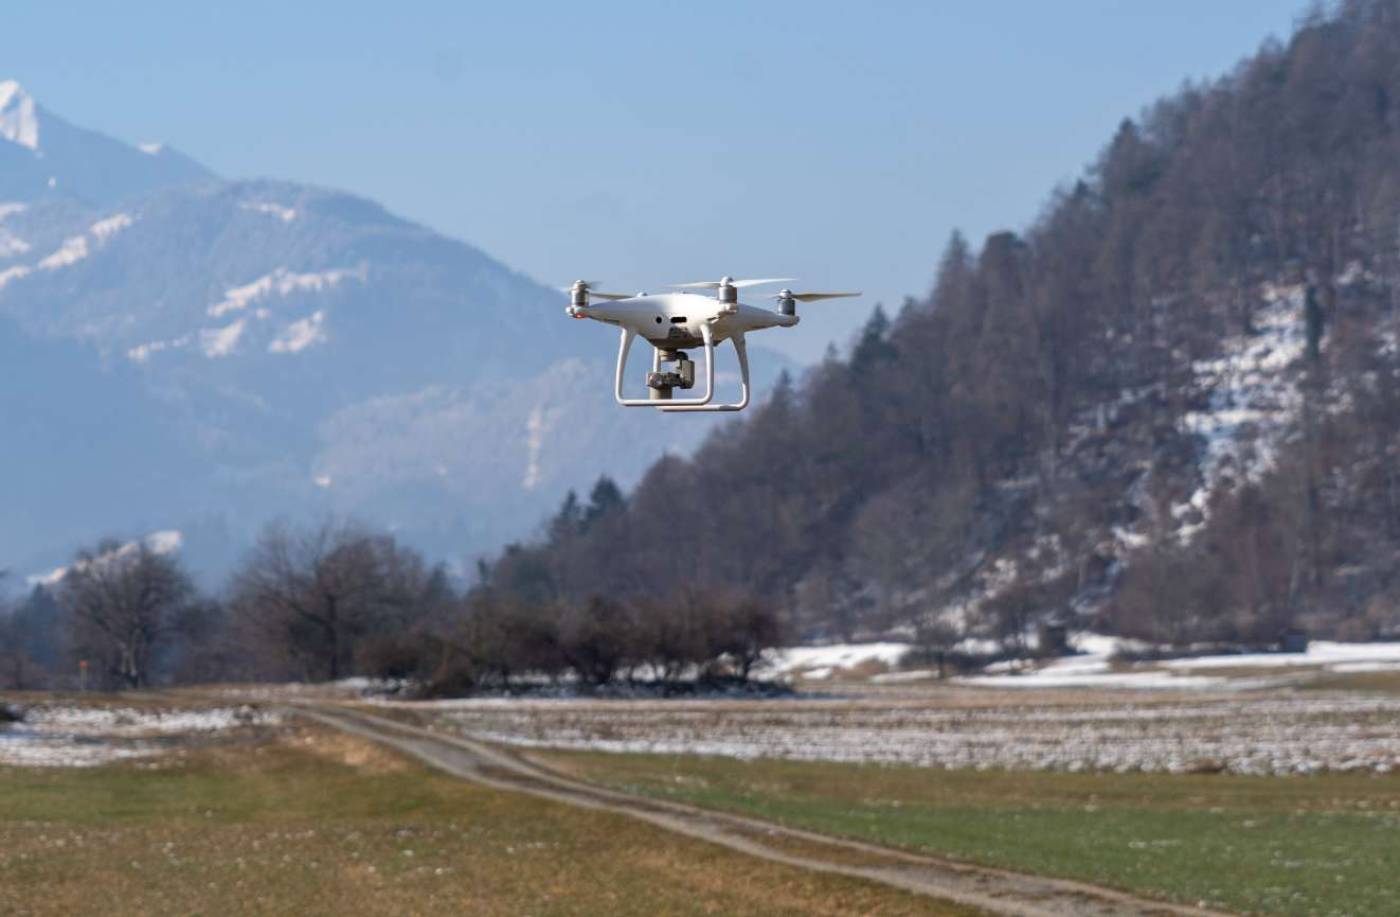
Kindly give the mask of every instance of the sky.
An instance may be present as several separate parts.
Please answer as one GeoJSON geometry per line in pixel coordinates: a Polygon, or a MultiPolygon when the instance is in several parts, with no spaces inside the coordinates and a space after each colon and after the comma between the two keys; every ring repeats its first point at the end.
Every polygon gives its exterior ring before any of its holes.
{"type": "Polygon", "coordinates": [[[468,242],[542,282],[560,286],[582,276],[627,293],[722,276],[797,276],[796,289],[859,289],[865,297],[805,306],[803,325],[762,341],[800,361],[816,360],[832,340],[844,346],[878,301],[895,310],[906,296],[926,294],[940,250],[955,227],[976,243],[989,232],[1031,224],[1057,185],[1082,175],[1121,120],[1190,80],[1222,76],[1270,35],[1286,39],[1303,0],[1109,0],[922,2],[491,3],[421,2],[60,3],[10,0],[0,29],[0,79],[17,78],[42,105],[72,122],[133,142],[166,141],[229,178],[274,177],[345,189],[379,201],[401,215],[468,242]]]}

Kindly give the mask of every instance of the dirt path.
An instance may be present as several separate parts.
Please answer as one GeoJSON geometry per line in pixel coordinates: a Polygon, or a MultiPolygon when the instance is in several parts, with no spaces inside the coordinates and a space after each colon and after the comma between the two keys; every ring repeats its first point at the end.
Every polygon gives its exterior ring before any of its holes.
{"type": "Polygon", "coordinates": [[[1090,884],[975,866],[781,826],[760,820],[635,796],[575,780],[522,760],[483,742],[437,733],[346,707],[298,706],[300,714],[334,728],[396,748],[446,772],[495,789],[525,793],[574,806],[623,814],[686,836],[717,844],[752,856],[805,869],[863,879],[1000,914],[1057,917],[1068,915],[1214,915],[1218,912],[1157,902],[1090,884]]]}

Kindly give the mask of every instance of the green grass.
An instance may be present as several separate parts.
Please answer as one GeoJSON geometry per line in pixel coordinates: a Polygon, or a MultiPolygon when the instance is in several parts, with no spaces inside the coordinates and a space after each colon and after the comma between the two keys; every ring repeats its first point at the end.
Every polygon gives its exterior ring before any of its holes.
{"type": "Polygon", "coordinates": [[[1019,870],[1086,880],[1160,898],[1259,913],[1395,915],[1400,897],[1400,778],[1351,775],[1275,778],[1216,775],[1115,775],[950,771],[913,768],[665,756],[552,753],[543,757],[558,768],[630,791],[759,816],[787,824],[1019,870]]]}
{"type": "Polygon", "coordinates": [[[265,737],[249,744],[192,750],[153,766],[131,763],[87,770],[0,768],[0,915],[100,913],[109,915],[200,914],[396,915],[735,914],[961,914],[967,911],[863,882],[811,874],[673,835],[631,819],[485,789],[438,774],[376,747],[328,731],[305,729],[265,737]]]}

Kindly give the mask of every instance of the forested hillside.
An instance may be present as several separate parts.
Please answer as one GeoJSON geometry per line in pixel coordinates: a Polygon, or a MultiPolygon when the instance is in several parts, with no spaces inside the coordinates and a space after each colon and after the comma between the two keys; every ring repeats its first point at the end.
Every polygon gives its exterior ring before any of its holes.
{"type": "Polygon", "coordinates": [[[889,317],[877,311],[845,359],[833,355],[798,383],[785,382],[750,418],[713,435],[693,459],[663,458],[625,500],[582,508],[571,498],[538,544],[510,549],[486,571],[489,589],[537,600],[686,594],[722,585],[746,588],[775,602],[806,637],[902,627],[986,633],[1014,643],[1038,621],[1090,624],[1164,642],[1274,640],[1291,625],[1358,638],[1400,630],[1400,311],[1400,2],[1350,0],[1304,21],[1286,44],[1268,43],[1221,80],[1187,87],[1122,125],[1081,180],[1056,190],[1040,218],[1022,233],[996,233],[975,248],[955,235],[942,256],[934,289],[889,317]]]}

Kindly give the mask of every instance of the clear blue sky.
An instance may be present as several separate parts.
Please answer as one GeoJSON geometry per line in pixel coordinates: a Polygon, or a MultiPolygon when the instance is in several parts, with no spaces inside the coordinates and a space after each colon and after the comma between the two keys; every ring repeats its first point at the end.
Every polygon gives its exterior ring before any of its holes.
{"type": "Polygon", "coordinates": [[[936,257],[953,227],[962,227],[975,242],[991,230],[1028,224],[1056,184],[1080,174],[1120,120],[1188,79],[1221,74],[1271,34],[1286,38],[1304,0],[1097,0],[969,2],[595,3],[301,2],[66,4],[21,0],[4,5],[0,76],[17,78],[47,107],[72,121],[135,142],[165,139],[228,177],[272,176],[349,189],[461,239],[548,283],[596,276],[625,291],[717,276],[798,276],[811,288],[862,287],[870,298],[811,306],[797,331],[764,341],[810,359],[833,337],[843,342],[877,299],[893,304],[928,287],[936,257]]]}

